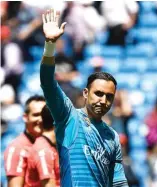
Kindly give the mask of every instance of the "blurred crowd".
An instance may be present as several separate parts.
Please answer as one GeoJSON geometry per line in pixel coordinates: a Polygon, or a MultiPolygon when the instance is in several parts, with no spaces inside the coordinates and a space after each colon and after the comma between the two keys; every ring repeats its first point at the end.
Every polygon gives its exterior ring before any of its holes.
{"type": "MultiPolygon", "coordinates": [[[[41,2],[25,1],[1,1],[1,56],[0,79],[1,86],[0,90],[1,96],[1,131],[2,139],[8,131],[8,124],[19,119],[23,111],[23,101],[20,96],[19,89],[23,83],[23,77],[26,72],[26,65],[31,66],[36,60],[36,56],[34,56],[31,50],[33,46],[41,48],[44,44],[41,15],[47,8],[54,7],[61,11],[61,18],[60,22],[67,22],[64,36],[56,43],[56,78],[65,92],[70,98],[76,107],[80,108],[84,106],[84,101],[81,90],[85,84],[82,79],[89,75],[84,75],[84,68],[91,66],[93,71],[101,71],[105,66],[105,59],[101,56],[94,56],[89,60],[86,56],[85,52],[88,46],[99,41],[101,45],[106,47],[113,46],[118,46],[125,48],[130,44],[136,44],[137,40],[130,40],[128,38],[129,31],[138,25],[140,12],[142,6],[140,2],[124,0],[111,0],[109,1],[59,1],[55,3],[48,1],[41,2]],[[88,60],[89,64],[85,67],[82,62],[88,60]]],[[[128,180],[130,186],[135,187],[155,187],[157,184],[157,98],[151,105],[150,110],[147,111],[140,122],[142,124],[141,128],[141,132],[144,137],[146,148],[146,162],[148,173],[146,177],[147,182],[141,184],[140,179],[132,162],[134,161],[130,154],[132,150],[129,127],[129,120],[137,117],[133,105],[130,95],[130,91],[125,88],[119,88],[116,95],[113,107],[109,114],[104,117],[104,121],[113,127],[119,134],[123,152],[125,170],[128,180]]],[[[157,3],[152,1],[154,14],[157,20],[157,3]]],[[[138,101],[135,95],[134,102],[138,101]]],[[[156,49],[156,58],[157,56],[157,47],[156,49]]],[[[37,54],[40,56],[43,54],[37,54]]]]}

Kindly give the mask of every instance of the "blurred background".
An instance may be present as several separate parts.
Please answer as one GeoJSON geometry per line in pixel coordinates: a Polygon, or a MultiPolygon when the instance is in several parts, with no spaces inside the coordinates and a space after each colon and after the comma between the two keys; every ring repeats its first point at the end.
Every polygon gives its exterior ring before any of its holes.
{"type": "Polygon", "coordinates": [[[28,1],[1,1],[1,56],[0,79],[1,86],[0,90],[1,98],[1,186],[7,187],[4,168],[3,153],[7,145],[18,135],[24,130],[24,124],[22,118],[24,102],[31,96],[35,94],[43,94],[40,87],[39,74],[40,60],[43,53],[44,39],[42,28],[42,23],[41,14],[51,7],[61,11],[61,23],[67,21],[65,32],[61,39],[57,41],[56,48],[56,78],[62,88],[78,109],[84,105],[84,100],[82,94],[82,90],[86,85],[86,80],[90,73],[98,71],[106,71],[112,74],[116,79],[118,83],[118,89],[112,109],[103,119],[107,124],[112,126],[119,134],[122,147],[125,172],[130,186],[133,187],[153,187],[157,186],[157,2],[149,1],[116,0],[104,1],[54,1],[56,2],[46,0],[39,2],[27,0],[28,1]]]}

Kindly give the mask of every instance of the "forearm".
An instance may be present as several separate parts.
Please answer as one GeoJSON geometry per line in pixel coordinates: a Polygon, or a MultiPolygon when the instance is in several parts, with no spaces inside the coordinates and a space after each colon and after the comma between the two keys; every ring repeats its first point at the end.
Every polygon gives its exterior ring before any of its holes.
{"type": "Polygon", "coordinates": [[[41,63],[40,74],[41,86],[43,90],[44,95],[48,106],[51,111],[52,114],[56,123],[58,123],[64,120],[68,114],[69,112],[70,107],[68,105],[67,107],[67,102],[66,102],[68,98],[66,97],[64,93],[61,89],[57,82],[54,78],[54,73],[55,67],[52,65],[48,65],[44,63],[42,65],[41,63]]]}
{"type": "Polygon", "coordinates": [[[46,179],[41,181],[42,185],[42,187],[56,187],[55,182],[55,180],[51,179],[46,179]]]}
{"type": "Polygon", "coordinates": [[[40,75],[41,86],[43,90],[46,101],[49,108],[50,109],[56,123],[56,124],[60,123],[60,122],[65,124],[66,122],[67,117],[70,115],[71,107],[72,109],[72,104],[70,101],[61,89],[54,77],[55,69],[55,57],[53,56],[55,44],[50,43],[50,45],[45,42],[45,45],[43,57],[41,62],[40,75]]]}
{"type": "Polygon", "coordinates": [[[12,176],[14,177],[10,177],[6,178],[8,179],[8,187],[24,187],[24,177],[16,176],[12,176]]]}

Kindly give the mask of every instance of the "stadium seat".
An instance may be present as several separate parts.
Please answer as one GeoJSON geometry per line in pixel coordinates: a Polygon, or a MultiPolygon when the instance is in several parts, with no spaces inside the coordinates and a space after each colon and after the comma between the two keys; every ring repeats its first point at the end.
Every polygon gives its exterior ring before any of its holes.
{"type": "Polygon", "coordinates": [[[147,13],[150,13],[154,11],[155,7],[155,3],[152,1],[142,1],[140,2],[140,6],[141,10],[140,8],[141,12],[147,13]]]}
{"type": "Polygon", "coordinates": [[[41,60],[41,58],[43,54],[43,47],[37,46],[33,46],[29,49],[32,56],[33,56],[34,60],[41,60]]]}
{"type": "Polygon", "coordinates": [[[140,120],[144,120],[145,117],[151,109],[152,107],[152,105],[148,105],[146,102],[145,104],[136,106],[134,106],[133,110],[136,117],[140,120]]]}
{"type": "Polygon", "coordinates": [[[154,57],[156,52],[155,51],[154,47],[152,43],[141,43],[134,45],[130,45],[126,47],[125,53],[127,57],[132,57],[130,58],[134,57],[147,58],[154,57]]]}
{"type": "Polygon", "coordinates": [[[132,57],[128,57],[124,59],[123,58],[122,65],[120,67],[120,72],[133,72],[142,73],[146,71],[148,64],[148,62],[146,58],[144,58],[138,57],[140,58],[132,57]]]}
{"type": "Polygon", "coordinates": [[[157,88],[157,73],[155,72],[149,72],[145,73],[141,78],[140,85],[141,90],[148,92],[148,91],[155,92],[156,94],[157,88]]]}
{"type": "Polygon", "coordinates": [[[103,46],[99,44],[90,44],[86,46],[84,50],[84,57],[87,58],[97,56],[102,56],[103,54],[103,46]]]}
{"type": "Polygon", "coordinates": [[[138,106],[140,106],[144,104],[145,102],[145,95],[141,90],[137,89],[131,89],[129,92],[129,100],[133,107],[138,106]]]}
{"type": "Polygon", "coordinates": [[[108,36],[108,31],[106,31],[102,32],[96,33],[95,40],[95,42],[101,45],[103,45],[107,42],[108,36]]]}
{"type": "Polygon", "coordinates": [[[140,27],[155,28],[157,28],[157,15],[155,13],[151,12],[151,13],[140,14],[139,16],[138,25],[140,27]]]}
{"type": "Polygon", "coordinates": [[[131,29],[129,32],[127,37],[132,38],[130,39],[137,43],[146,42],[148,42],[153,43],[157,41],[157,37],[156,39],[157,35],[156,30],[155,28],[157,27],[153,28],[143,27],[136,28],[138,27],[131,29]]]}
{"type": "Polygon", "coordinates": [[[119,69],[122,63],[122,60],[118,58],[112,58],[108,57],[110,58],[105,57],[104,60],[103,71],[106,71],[112,73],[110,74],[119,72],[119,69]]]}
{"type": "MultiPolygon", "coordinates": [[[[145,143],[145,138],[144,137],[140,137],[140,136],[136,134],[132,136],[129,138],[130,142],[129,140],[130,148],[133,149],[138,149],[140,152],[140,150],[144,150],[146,146],[145,143]]],[[[141,157],[140,158],[141,160],[141,157]]]]}
{"type": "Polygon", "coordinates": [[[124,51],[123,47],[119,46],[104,46],[103,49],[103,55],[106,59],[107,57],[110,58],[108,57],[113,58],[122,58],[124,54],[123,49],[124,51]]]}
{"type": "Polygon", "coordinates": [[[128,122],[128,127],[127,125],[128,128],[127,129],[130,137],[131,136],[135,134],[138,134],[138,131],[140,123],[141,123],[139,119],[135,117],[133,118],[131,118],[128,122]]]}
{"type": "Polygon", "coordinates": [[[139,87],[140,77],[140,75],[136,73],[117,73],[115,77],[117,81],[118,85],[119,88],[119,86],[122,87],[124,86],[124,88],[129,89],[135,89],[139,87]]]}
{"type": "MultiPolygon", "coordinates": [[[[154,58],[153,58],[148,62],[147,73],[156,73],[157,71],[157,57],[156,57],[154,58]]],[[[156,51],[157,53],[157,49],[156,47],[156,51]]]]}

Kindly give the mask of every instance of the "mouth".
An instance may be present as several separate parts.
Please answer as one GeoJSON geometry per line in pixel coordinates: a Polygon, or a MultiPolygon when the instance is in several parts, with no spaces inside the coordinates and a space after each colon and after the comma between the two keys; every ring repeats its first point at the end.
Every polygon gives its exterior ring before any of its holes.
{"type": "Polygon", "coordinates": [[[98,113],[102,113],[104,111],[102,107],[100,106],[95,106],[95,112],[98,113]]]}
{"type": "Polygon", "coordinates": [[[95,113],[100,114],[105,114],[108,110],[108,108],[107,107],[99,106],[95,106],[94,109],[95,113]]]}

